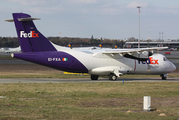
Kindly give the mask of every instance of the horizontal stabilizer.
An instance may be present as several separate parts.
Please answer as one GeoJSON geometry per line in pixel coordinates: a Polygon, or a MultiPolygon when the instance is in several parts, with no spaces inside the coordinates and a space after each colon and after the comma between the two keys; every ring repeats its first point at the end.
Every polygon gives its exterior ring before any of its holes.
{"type": "Polygon", "coordinates": [[[40,20],[40,18],[33,18],[30,17],[26,18],[19,18],[18,21],[29,21],[36,20],[40,20]]]}
{"type": "MultiPolygon", "coordinates": [[[[40,18],[34,18],[29,17],[25,18],[18,18],[18,21],[29,21],[36,20],[40,20],[40,18]]],[[[14,22],[14,20],[12,19],[8,19],[10,20],[6,20],[4,21],[10,22],[14,22]]]]}
{"type": "Polygon", "coordinates": [[[3,20],[9,22],[14,22],[14,20],[12,19],[8,19],[10,20],[3,20]]]}

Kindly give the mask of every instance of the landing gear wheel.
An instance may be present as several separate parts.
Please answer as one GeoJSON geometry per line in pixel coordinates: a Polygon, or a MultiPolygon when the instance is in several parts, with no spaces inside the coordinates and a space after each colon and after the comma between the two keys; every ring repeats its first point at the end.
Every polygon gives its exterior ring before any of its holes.
{"type": "Polygon", "coordinates": [[[115,74],[110,74],[109,76],[109,80],[114,81],[116,81],[117,77],[115,74]]]}
{"type": "Polygon", "coordinates": [[[160,75],[162,79],[163,80],[167,80],[167,78],[168,74],[163,74],[161,75],[160,75]]]}
{"type": "Polygon", "coordinates": [[[167,80],[167,77],[164,77],[163,75],[162,80],[167,80]]]}
{"type": "Polygon", "coordinates": [[[98,77],[100,76],[96,75],[91,75],[91,80],[98,80],[98,77]]]}

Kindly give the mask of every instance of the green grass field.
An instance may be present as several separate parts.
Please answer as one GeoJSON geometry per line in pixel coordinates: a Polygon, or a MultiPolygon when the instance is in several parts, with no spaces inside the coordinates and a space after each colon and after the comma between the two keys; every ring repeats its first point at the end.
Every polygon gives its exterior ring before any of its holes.
{"type": "Polygon", "coordinates": [[[9,84],[0,84],[0,119],[4,120],[9,119],[7,120],[40,119],[59,119],[68,120],[66,119],[75,120],[109,120],[107,119],[116,120],[137,120],[142,119],[149,120],[153,119],[162,120],[175,120],[179,119],[179,84],[176,82],[165,82],[143,83],[134,83],[136,82],[128,83],[111,83],[105,82],[103,83],[46,83],[42,84],[32,83],[27,84],[23,83],[9,84]],[[147,112],[143,110],[143,96],[151,96],[151,105],[153,111],[147,112]]]}

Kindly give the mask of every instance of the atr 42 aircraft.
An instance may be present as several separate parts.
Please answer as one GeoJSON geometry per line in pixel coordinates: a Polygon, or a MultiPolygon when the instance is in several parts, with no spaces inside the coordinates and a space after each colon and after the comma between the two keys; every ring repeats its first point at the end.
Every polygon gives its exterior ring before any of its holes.
{"type": "Polygon", "coordinates": [[[149,51],[154,50],[166,49],[167,47],[144,48],[130,49],[107,49],[82,51],[68,48],[66,47],[58,46],[54,44],[47,39],[37,30],[35,24],[34,26],[33,20],[39,20],[39,18],[32,18],[30,15],[22,13],[13,13],[13,19],[5,21],[13,22],[14,21],[19,41],[21,48],[22,53],[12,53],[11,56],[13,57],[32,62],[53,68],[69,72],[82,73],[89,73],[92,80],[97,80],[99,76],[109,76],[109,80],[115,80],[122,75],[127,74],[153,74],[160,75],[163,79],[167,79],[167,74],[171,72],[175,71],[176,68],[174,64],[167,60],[166,57],[160,54],[155,54],[151,55],[149,51]]]}

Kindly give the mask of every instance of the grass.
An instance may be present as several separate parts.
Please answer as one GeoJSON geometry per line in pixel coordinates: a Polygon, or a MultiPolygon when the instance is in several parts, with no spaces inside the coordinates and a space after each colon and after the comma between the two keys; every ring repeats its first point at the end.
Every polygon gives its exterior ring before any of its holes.
{"type": "Polygon", "coordinates": [[[179,85],[174,82],[166,82],[144,83],[124,83],[126,84],[118,83],[107,83],[103,82],[104,83],[46,83],[42,84],[32,83],[26,84],[22,83],[10,84],[0,84],[0,96],[5,96],[0,99],[0,119],[60,119],[89,120],[98,119],[127,120],[131,119],[133,120],[144,119],[148,120],[155,119],[168,120],[179,119],[179,101],[178,93],[179,85]],[[145,112],[142,110],[143,102],[143,96],[147,96],[151,96],[152,102],[152,108],[155,111],[145,112]],[[163,112],[166,116],[162,117],[158,116],[163,112]]]}
{"type": "Polygon", "coordinates": [[[8,74],[10,75],[5,74],[1,74],[0,77],[1,78],[59,78],[63,79],[76,78],[90,78],[90,76],[85,76],[75,75],[71,75],[57,74],[36,74],[32,73],[34,74],[8,74]]]}

